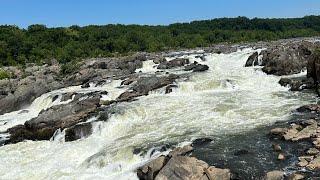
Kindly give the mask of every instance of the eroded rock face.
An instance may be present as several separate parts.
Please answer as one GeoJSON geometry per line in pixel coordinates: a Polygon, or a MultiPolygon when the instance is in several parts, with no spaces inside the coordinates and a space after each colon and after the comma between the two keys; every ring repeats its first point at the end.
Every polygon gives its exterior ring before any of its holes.
{"type": "Polygon", "coordinates": [[[86,95],[79,95],[75,97],[73,101],[68,104],[66,104],[55,106],[41,112],[40,112],[39,116],[28,121],[26,121],[24,125],[19,125],[7,130],[10,134],[10,140],[6,143],[16,143],[22,141],[26,139],[31,140],[49,140],[57,129],[63,129],[71,127],[81,122],[86,121],[90,114],[94,112],[99,105],[100,99],[100,93],[93,93],[86,95]],[[87,97],[86,99],[80,100],[81,97],[87,97]]]}

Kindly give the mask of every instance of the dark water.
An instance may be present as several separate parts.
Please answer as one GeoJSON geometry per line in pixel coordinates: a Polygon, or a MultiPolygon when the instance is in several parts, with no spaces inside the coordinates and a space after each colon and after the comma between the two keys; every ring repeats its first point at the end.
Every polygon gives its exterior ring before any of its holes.
{"type": "MultiPolygon", "coordinates": [[[[210,165],[222,168],[229,168],[232,172],[235,179],[262,179],[266,172],[276,170],[282,170],[289,174],[295,171],[300,171],[308,177],[320,177],[320,173],[315,173],[304,171],[297,166],[299,156],[304,156],[304,151],[312,146],[311,142],[305,141],[295,143],[271,138],[269,135],[270,130],[276,127],[287,127],[289,123],[283,122],[269,126],[255,129],[249,132],[240,134],[228,135],[216,138],[212,142],[208,144],[196,147],[192,155],[206,162],[210,165]],[[275,152],[272,147],[272,144],[279,144],[282,149],[281,153],[285,154],[286,159],[281,161],[277,159],[280,152],[275,152]]],[[[314,114],[293,114],[290,122],[294,122],[317,116],[314,114]]]]}

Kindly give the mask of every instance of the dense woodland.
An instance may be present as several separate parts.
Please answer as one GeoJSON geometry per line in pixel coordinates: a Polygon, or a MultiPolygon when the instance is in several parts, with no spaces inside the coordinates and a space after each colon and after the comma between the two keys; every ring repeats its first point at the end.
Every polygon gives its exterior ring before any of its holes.
{"type": "Polygon", "coordinates": [[[26,29],[22,29],[16,26],[8,25],[0,26],[0,66],[17,65],[23,65],[27,63],[39,63],[48,62],[53,59],[57,60],[61,63],[73,62],[88,57],[105,57],[116,56],[139,51],[152,52],[181,47],[188,48],[203,46],[207,46],[211,44],[223,42],[233,42],[266,41],[286,38],[316,36],[320,36],[320,16],[307,16],[303,18],[277,19],[258,19],[260,18],[249,19],[245,17],[231,18],[224,18],[200,21],[196,21],[189,23],[178,23],[165,26],[119,25],[121,24],[99,26],[93,25],[82,27],[76,25],[69,27],[64,27],[48,28],[44,25],[31,25],[26,29]]]}

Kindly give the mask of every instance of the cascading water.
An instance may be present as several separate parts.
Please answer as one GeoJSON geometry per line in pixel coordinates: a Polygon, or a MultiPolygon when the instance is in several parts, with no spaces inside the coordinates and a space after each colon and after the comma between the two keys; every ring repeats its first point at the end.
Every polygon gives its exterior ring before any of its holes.
{"type": "MultiPolygon", "coordinates": [[[[113,115],[105,122],[94,122],[94,133],[87,138],[72,142],[65,143],[60,141],[40,141],[36,142],[30,141],[0,147],[0,158],[2,162],[0,166],[0,173],[4,179],[137,179],[134,170],[142,164],[159,154],[159,152],[153,153],[154,148],[166,144],[176,144],[186,142],[198,137],[222,137],[227,134],[233,134],[250,130],[280,121],[287,121],[289,113],[300,105],[314,102],[312,95],[289,92],[288,88],[282,87],[278,84],[280,77],[265,75],[258,67],[244,67],[246,60],[253,51],[251,48],[229,54],[208,54],[204,62],[192,55],[188,55],[192,62],[196,60],[202,64],[206,64],[211,68],[205,72],[190,74],[189,78],[180,81],[171,94],[155,93],[142,97],[137,101],[121,103],[116,106],[121,112],[113,115]],[[132,153],[137,149],[151,149],[146,153],[132,153]]],[[[153,64],[146,61],[147,69],[142,68],[141,72],[152,72],[153,64]]],[[[0,118],[9,117],[14,121],[23,122],[7,114],[0,117],[0,118]]],[[[182,74],[186,71],[170,70],[169,71],[182,74]]]]}

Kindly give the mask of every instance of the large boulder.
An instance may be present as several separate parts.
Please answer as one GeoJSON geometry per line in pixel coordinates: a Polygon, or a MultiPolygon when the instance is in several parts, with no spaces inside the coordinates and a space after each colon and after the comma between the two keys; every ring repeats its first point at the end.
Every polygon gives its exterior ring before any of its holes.
{"type": "Polygon", "coordinates": [[[203,161],[199,160],[194,157],[180,156],[176,156],[172,158],[171,158],[165,166],[160,170],[158,174],[155,178],[155,180],[174,179],[182,179],[180,180],[187,179],[204,179],[205,177],[204,169],[206,169],[209,167],[207,163],[203,161]]]}
{"type": "Polygon", "coordinates": [[[262,69],[265,73],[269,74],[280,75],[286,75],[295,74],[300,72],[308,65],[309,76],[312,77],[314,76],[313,69],[315,70],[314,61],[308,61],[312,58],[312,53],[315,49],[320,47],[320,44],[315,42],[301,41],[293,42],[289,42],[271,45],[266,51],[265,53],[262,53],[262,60],[265,64],[264,68],[262,69]]]}
{"type": "Polygon", "coordinates": [[[177,148],[172,151],[166,156],[161,156],[151,161],[142,167],[138,168],[137,173],[139,179],[146,180],[153,180],[176,179],[182,179],[180,180],[188,179],[211,180],[211,179],[228,180],[231,178],[231,173],[229,169],[223,169],[217,168],[213,166],[210,166],[205,162],[194,157],[190,157],[188,156],[191,151],[193,151],[193,146],[185,146],[181,148],[177,148]]]}
{"type": "Polygon", "coordinates": [[[100,99],[100,93],[92,93],[85,95],[77,95],[71,103],[65,104],[52,107],[46,110],[41,111],[38,117],[32,119],[28,121],[26,121],[24,125],[19,125],[12,128],[8,129],[8,133],[10,133],[10,140],[6,143],[16,143],[22,141],[26,139],[31,140],[49,140],[53,135],[55,131],[59,129],[63,130],[63,129],[71,127],[81,122],[85,121],[89,118],[91,113],[94,113],[99,105],[100,99]]]}
{"type": "Polygon", "coordinates": [[[169,69],[183,66],[190,63],[189,60],[190,59],[178,58],[170,61],[165,61],[159,64],[157,68],[158,69],[169,69]]]}

